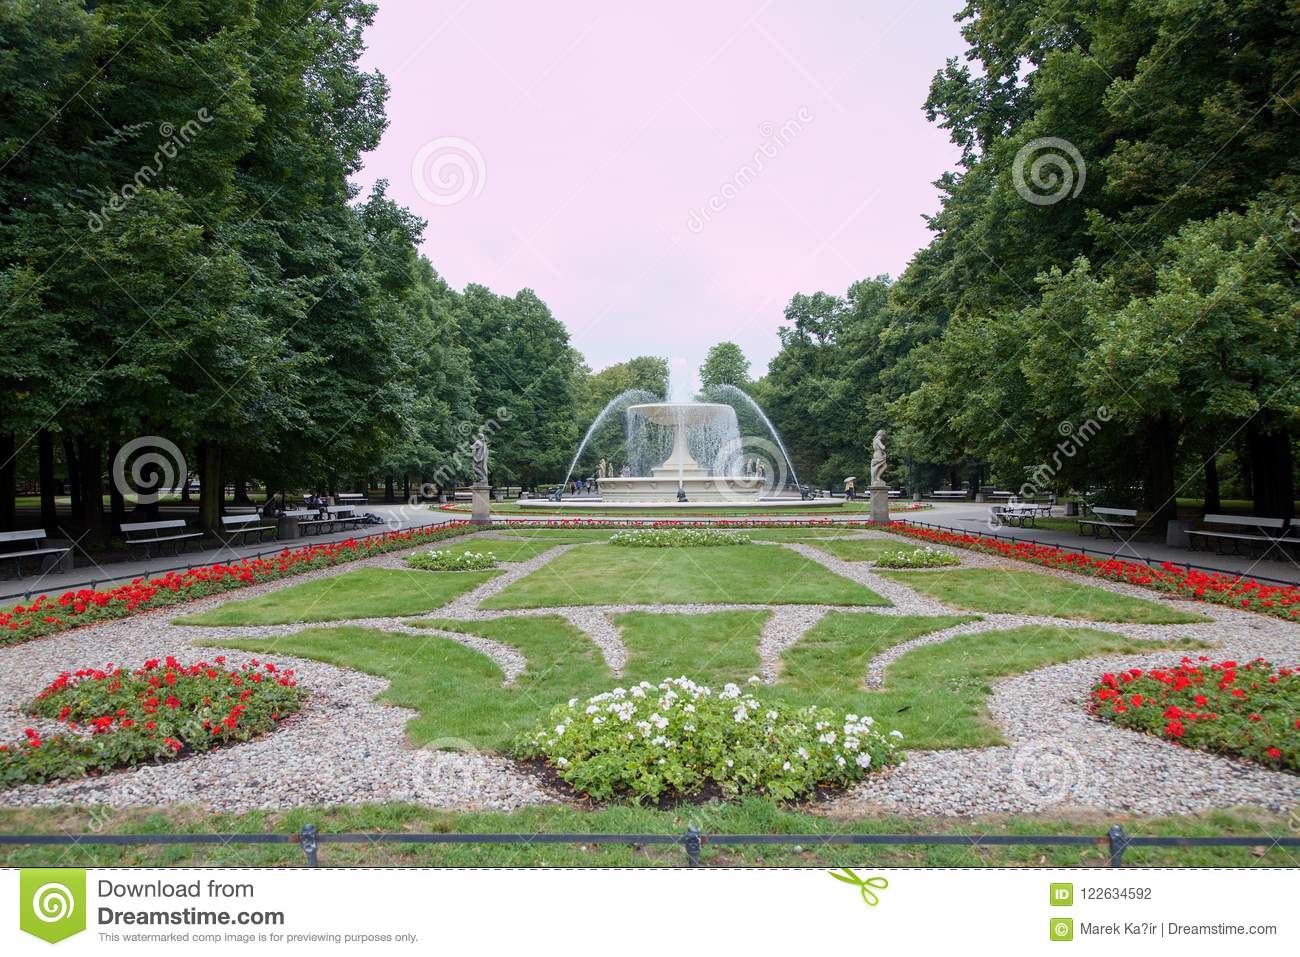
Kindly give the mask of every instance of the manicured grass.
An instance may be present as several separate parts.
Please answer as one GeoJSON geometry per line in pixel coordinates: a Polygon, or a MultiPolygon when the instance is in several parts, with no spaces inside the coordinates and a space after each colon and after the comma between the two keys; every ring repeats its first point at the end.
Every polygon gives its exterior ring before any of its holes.
{"type": "Polygon", "coordinates": [[[228,602],[207,611],[177,618],[178,623],[204,626],[257,625],[330,621],[355,618],[412,615],[433,610],[496,576],[500,572],[435,572],[364,568],[339,575],[298,584],[250,599],[228,602]]]}
{"type": "Polygon", "coordinates": [[[864,682],[871,659],[891,647],[920,636],[975,620],[978,616],[885,616],[831,611],[782,654],[780,684],[814,699],[829,694],[843,695],[866,691],[864,682]]]}
{"type": "Polygon", "coordinates": [[[742,683],[759,671],[758,643],[762,628],[771,613],[764,611],[726,611],[692,615],[636,612],[619,615],[613,618],[629,651],[624,680],[633,683],[644,680],[657,684],[666,678],[684,675],[699,683],[719,687],[727,682],[742,683]]]}
{"type": "Polygon", "coordinates": [[[904,733],[904,747],[930,750],[993,746],[1006,743],[987,713],[987,698],[996,680],[1076,659],[1119,653],[1146,653],[1163,648],[1195,649],[1204,645],[1192,642],[1155,643],[1132,640],[1117,634],[1086,629],[1039,626],[960,636],[909,651],[886,669],[883,689],[866,692],[856,683],[871,655],[910,638],[909,627],[921,634],[958,623],[941,619],[905,619],[911,626],[900,628],[891,617],[839,613],[789,649],[783,656],[789,672],[777,686],[840,710],[869,714],[888,727],[904,733]],[[852,666],[840,664],[845,660],[856,660],[852,666]],[[809,641],[813,648],[799,647],[809,641]]]}
{"type": "Polygon", "coordinates": [[[887,601],[859,584],[829,572],[819,564],[780,546],[751,544],[700,549],[640,549],[595,545],[566,553],[484,602],[484,607],[501,609],[582,605],[711,603],[885,605],[887,601]]]}
{"type": "Polygon", "coordinates": [[[814,546],[842,560],[854,562],[863,561],[877,561],[887,555],[894,555],[901,551],[909,552],[923,546],[901,542],[891,539],[846,539],[813,542],[814,546]]]}
{"type": "Polygon", "coordinates": [[[1203,622],[1209,619],[1173,608],[1167,604],[1138,599],[1036,572],[998,569],[959,569],[950,571],[905,572],[884,571],[880,573],[953,607],[982,612],[1051,616],[1081,620],[1149,624],[1170,624],[1203,622]]]}
{"type": "Polygon", "coordinates": [[[558,544],[589,542],[606,542],[619,528],[548,528],[500,527],[493,530],[494,534],[510,540],[529,541],[539,540],[549,542],[548,547],[558,544]]]}
{"type": "MultiPolygon", "coordinates": [[[[447,812],[405,803],[218,814],[196,808],[154,810],[95,808],[0,809],[0,832],[25,834],[294,833],[310,822],[326,833],[452,832],[457,833],[644,833],[681,835],[693,823],[706,834],[776,834],[889,833],[975,835],[1105,835],[1109,825],[1119,823],[1133,836],[1244,836],[1290,834],[1286,817],[1261,812],[1219,811],[1199,815],[1158,818],[1084,815],[1043,817],[1020,816],[972,821],[880,815],[849,821],[784,809],[767,800],[753,799],[733,804],[694,805],[666,811],[620,804],[590,811],[564,806],[541,806],[510,812],[447,812]]],[[[1073,847],[983,846],[977,842],[913,847],[825,845],[811,840],[798,849],[791,845],[703,846],[702,861],[706,866],[933,867],[1096,867],[1106,863],[1106,842],[1073,847]]],[[[685,852],[676,845],[525,844],[521,845],[424,845],[365,842],[357,844],[326,843],[319,851],[320,866],[587,866],[682,866],[685,852]]],[[[68,866],[91,867],[299,867],[305,862],[298,845],[247,845],[223,843],[193,846],[32,846],[0,845],[0,865],[8,867],[68,866]]],[[[1255,847],[1130,848],[1124,862],[1133,867],[1294,867],[1297,857],[1291,849],[1273,847],[1266,837],[1255,847]]]]}
{"type": "Polygon", "coordinates": [[[485,535],[475,535],[465,540],[454,542],[444,547],[453,550],[467,550],[484,553],[492,553],[499,562],[520,562],[529,560],[559,545],[578,543],[582,540],[559,538],[503,539],[485,535]]]}
{"type": "Polygon", "coordinates": [[[572,697],[609,686],[613,680],[595,644],[562,618],[499,619],[473,623],[421,620],[415,624],[489,637],[521,651],[528,665],[513,685],[503,685],[504,675],[491,659],[446,637],[401,635],[360,628],[315,629],[267,640],[222,641],[222,645],[262,652],[305,657],[387,678],[392,683],[379,700],[419,712],[407,725],[407,733],[415,745],[433,744],[452,749],[468,747],[506,750],[514,735],[554,706],[572,697]]]}

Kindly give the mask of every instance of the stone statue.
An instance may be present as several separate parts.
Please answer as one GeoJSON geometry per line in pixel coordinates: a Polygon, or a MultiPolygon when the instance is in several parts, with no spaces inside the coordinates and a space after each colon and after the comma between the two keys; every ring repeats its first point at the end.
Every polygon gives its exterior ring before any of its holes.
{"type": "Polygon", "coordinates": [[[872,443],[871,476],[871,486],[884,486],[883,476],[887,466],[887,459],[884,441],[885,431],[881,428],[875,435],[872,443]]]}
{"type": "Polygon", "coordinates": [[[472,455],[475,480],[476,484],[483,485],[488,484],[489,464],[489,450],[485,436],[479,433],[472,445],[472,455]]]}
{"type": "Polygon", "coordinates": [[[597,474],[597,478],[602,479],[609,477],[609,470],[606,459],[601,458],[598,465],[597,474]]]}
{"type": "Polygon", "coordinates": [[[631,469],[629,464],[625,464],[622,468],[619,476],[624,478],[631,477],[632,474],[631,469]]]}

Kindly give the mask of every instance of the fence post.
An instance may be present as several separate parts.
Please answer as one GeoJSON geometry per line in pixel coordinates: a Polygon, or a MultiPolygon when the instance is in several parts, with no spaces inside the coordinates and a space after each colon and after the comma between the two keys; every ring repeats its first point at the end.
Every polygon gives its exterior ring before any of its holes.
{"type": "Polygon", "coordinates": [[[1123,856],[1129,844],[1129,839],[1122,825],[1117,824],[1111,826],[1108,831],[1109,861],[1109,867],[1123,867],[1123,856]]]}
{"type": "Polygon", "coordinates": [[[690,824],[685,834],[684,843],[688,858],[688,867],[699,867],[702,841],[702,835],[695,825],[690,824]]]}
{"type": "Polygon", "coordinates": [[[303,826],[299,835],[299,842],[302,850],[306,857],[308,867],[318,867],[318,861],[317,855],[318,849],[318,831],[314,824],[308,823],[303,826]]]}

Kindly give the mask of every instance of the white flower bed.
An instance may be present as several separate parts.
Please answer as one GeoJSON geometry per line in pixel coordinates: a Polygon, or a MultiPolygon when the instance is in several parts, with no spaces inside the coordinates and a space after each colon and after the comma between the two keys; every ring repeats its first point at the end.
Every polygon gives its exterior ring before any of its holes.
{"type": "Polygon", "coordinates": [[[415,569],[435,571],[462,571],[491,569],[498,566],[494,553],[482,553],[466,550],[459,552],[449,549],[444,549],[415,554],[406,558],[406,563],[415,569]]]}
{"type": "Polygon", "coordinates": [[[615,533],[609,540],[611,544],[632,547],[701,547],[750,544],[751,539],[747,534],[727,530],[674,528],[676,529],[642,529],[615,533]]]}
{"type": "Polygon", "coordinates": [[[897,569],[914,568],[932,568],[959,565],[961,559],[949,552],[927,546],[922,548],[902,549],[895,553],[884,556],[876,562],[876,567],[897,569]]]}
{"type": "Polygon", "coordinates": [[[861,779],[869,771],[901,762],[901,733],[881,731],[871,717],[838,714],[817,706],[800,707],[781,699],[751,679],[747,690],[731,683],[718,692],[682,677],[652,685],[648,682],[599,694],[584,701],[576,698],[552,711],[542,726],[521,738],[516,749],[525,757],[544,759],[573,789],[600,800],[626,796],[636,800],[691,796],[715,787],[727,798],[761,793],[783,801],[808,796],[818,787],[843,787],[861,779]]]}

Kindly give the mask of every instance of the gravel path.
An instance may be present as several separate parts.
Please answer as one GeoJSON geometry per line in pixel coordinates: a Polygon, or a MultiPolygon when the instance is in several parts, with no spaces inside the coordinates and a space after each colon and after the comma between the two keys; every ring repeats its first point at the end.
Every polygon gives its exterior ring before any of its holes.
{"type": "MultiPolygon", "coordinates": [[[[859,815],[883,810],[912,814],[1020,813],[1080,808],[1160,814],[1247,805],[1280,810],[1300,803],[1300,777],[1164,743],[1093,719],[1082,708],[1092,681],[1102,670],[1169,663],[1171,652],[1068,662],[998,682],[989,701],[990,714],[1009,743],[1003,747],[910,753],[905,766],[872,777],[822,809],[833,815],[859,815]]],[[[0,804],[152,806],[193,802],[217,810],[396,801],[410,801],[439,807],[504,809],[557,800],[506,758],[477,752],[466,742],[443,738],[426,748],[410,747],[403,730],[412,712],[375,701],[388,681],[347,669],[276,655],[276,660],[296,669],[310,695],[304,710],[262,739],[187,760],[50,786],[27,786],[0,793],[0,804]]],[[[132,665],[148,657],[220,655],[218,648],[186,655],[191,642],[218,644],[231,637],[272,638],[311,628],[362,626],[418,638],[435,634],[487,654],[512,684],[528,665],[520,651],[490,639],[411,624],[419,620],[489,621],[501,617],[550,616],[563,618],[592,639],[615,676],[626,668],[627,652],[613,618],[634,611],[690,615],[729,610],[768,611],[759,641],[760,673],[769,684],[779,679],[781,654],[831,611],[882,615],[951,615],[959,612],[874,572],[870,563],[842,561],[808,543],[781,544],[890,600],[890,607],[679,605],[568,606],[520,610],[486,610],[480,603],[578,545],[558,545],[525,562],[509,563],[502,574],[426,615],[304,624],[215,628],[172,625],[173,608],[0,649],[0,740],[18,737],[25,726],[57,731],[62,726],[23,715],[24,703],[59,671],[114,661],[132,665]]],[[[1218,643],[1215,655],[1290,661],[1300,658],[1300,629],[1286,622],[1216,606],[1176,601],[1170,604],[1212,618],[1208,624],[1138,626],[995,613],[894,646],[872,659],[863,678],[867,687],[880,687],[890,663],[917,647],[955,637],[1036,624],[1094,628],[1154,642],[1189,636],[1218,643]]],[[[393,553],[186,604],[186,614],[362,567],[404,568],[405,553],[393,553]]],[[[956,550],[964,567],[997,567],[1055,575],[1136,598],[1162,600],[1150,591],[956,550]]],[[[843,537],[900,540],[897,536],[856,531],[843,537]]]]}

